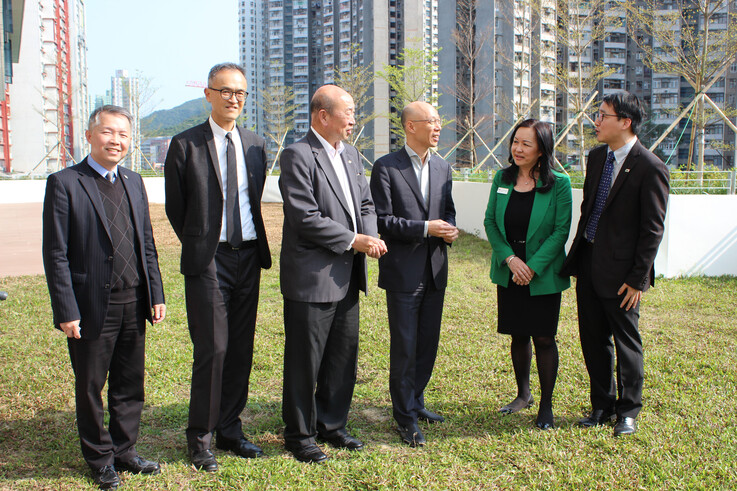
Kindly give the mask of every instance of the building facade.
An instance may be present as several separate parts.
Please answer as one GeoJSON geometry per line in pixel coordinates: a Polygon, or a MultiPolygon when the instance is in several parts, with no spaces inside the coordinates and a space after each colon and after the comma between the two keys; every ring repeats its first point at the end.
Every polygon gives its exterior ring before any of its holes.
{"type": "Polygon", "coordinates": [[[41,0],[26,4],[23,15],[22,44],[9,93],[11,113],[9,120],[11,139],[11,169],[16,172],[43,174],[61,169],[80,160],[85,155],[85,142],[84,133],[88,111],[86,48],[85,43],[85,13],[83,0],[41,0]]]}

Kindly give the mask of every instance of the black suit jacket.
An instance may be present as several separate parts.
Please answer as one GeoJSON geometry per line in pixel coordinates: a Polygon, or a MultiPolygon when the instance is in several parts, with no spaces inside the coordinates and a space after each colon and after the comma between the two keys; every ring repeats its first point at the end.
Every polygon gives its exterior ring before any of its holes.
{"type": "MultiPolygon", "coordinates": [[[[664,222],[669,191],[669,172],[661,160],[637,141],[628,155],[609,193],[599,220],[592,253],[592,280],[598,295],[604,298],[615,298],[623,283],[645,292],[654,282],[654,262],[664,231],[664,222]]],[[[607,155],[607,146],[603,145],[591,150],[588,160],[588,170],[584,184],[581,216],[575,238],[561,274],[576,274],[579,249],[584,238],[584,231],[593,210],[597,190],[607,155]]]]}
{"type": "MultiPolygon", "coordinates": [[[[101,196],[95,181],[97,174],[84,159],[81,163],[50,175],[47,181],[43,211],[43,260],[51,301],[55,325],[58,329],[60,323],[80,319],[81,335],[83,339],[98,339],[108,309],[113,271],[113,247],[101,196]]],[[[118,174],[130,202],[138,252],[143,262],[143,273],[142,284],[147,287],[147,317],[150,322],[153,304],[164,304],[164,294],[150,219],[148,198],[141,176],[119,165],[118,174]]]]}
{"type": "MultiPolygon", "coordinates": [[[[354,231],[345,196],[326,151],[311,129],[306,136],[285,149],[280,158],[281,173],[279,184],[284,203],[283,239],[280,260],[280,279],[282,295],[287,299],[304,302],[332,302],[341,300],[347,294],[354,265],[354,251],[350,246],[355,233],[377,236],[376,214],[358,151],[347,143],[341,156],[345,167],[353,201],[358,229],[354,231]]],[[[366,292],[367,276],[365,255],[360,252],[358,259],[360,266],[360,289],[366,292]]]]}
{"type": "MultiPolygon", "coordinates": [[[[202,273],[214,258],[221,232],[224,201],[222,179],[212,131],[208,120],[173,137],[165,161],[166,213],[182,245],[180,272],[185,275],[197,275],[202,273]]],[[[260,263],[262,268],[268,269],[272,264],[261,211],[261,202],[266,176],[266,156],[264,139],[244,128],[238,128],[246,160],[249,199],[257,237],[260,263]]]]}
{"type": "Polygon", "coordinates": [[[439,156],[431,154],[427,163],[429,167],[429,199],[426,206],[410,157],[403,148],[378,159],[372,170],[370,187],[378,219],[378,230],[387,245],[388,252],[379,259],[379,287],[389,290],[407,292],[416,290],[422,278],[429,253],[435,288],[442,289],[446,287],[448,270],[447,245],[441,237],[424,237],[424,221],[439,219],[455,225],[455,210],[452,195],[452,175],[450,165],[439,156]]]}

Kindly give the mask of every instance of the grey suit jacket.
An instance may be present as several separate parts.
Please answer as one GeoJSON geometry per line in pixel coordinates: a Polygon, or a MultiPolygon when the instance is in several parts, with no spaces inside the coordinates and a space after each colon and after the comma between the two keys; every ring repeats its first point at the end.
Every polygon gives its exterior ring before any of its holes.
{"type": "MultiPolygon", "coordinates": [[[[53,313],[55,327],[61,323],[80,319],[81,335],[82,339],[97,339],[107,314],[111,291],[114,251],[103,203],[96,182],[96,174],[85,159],[80,163],[50,175],[47,181],[43,212],[43,260],[53,313]]],[[[146,191],[140,175],[119,165],[119,175],[131,206],[131,217],[136,237],[136,246],[142,262],[143,277],[140,284],[146,287],[146,317],[151,322],[152,305],[164,303],[164,294],[150,218],[146,191]]]]}
{"type": "MultiPolygon", "coordinates": [[[[346,170],[356,215],[357,228],[354,232],[347,202],[327,153],[311,129],[305,137],[285,149],[280,158],[281,174],[279,184],[284,204],[283,238],[280,260],[280,275],[281,291],[284,297],[291,300],[306,302],[332,302],[341,300],[348,292],[354,261],[354,252],[350,245],[356,232],[377,237],[376,214],[358,152],[354,147],[346,144],[342,157],[346,170]]],[[[367,276],[365,255],[360,253],[360,289],[366,292],[367,276]]]]}
{"type": "Polygon", "coordinates": [[[448,270],[447,245],[441,237],[424,237],[424,221],[439,219],[455,225],[455,210],[452,195],[452,177],[450,165],[439,156],[431,154],[428,162],[429,170],[429,198],[426,206],[410,157],[404,148],[378,159],[372,170],[370,187],[378,218],[378,229],[389,251],[379,259],[379,287],[393,291],[410,292],[416,290],[422,278],[429,254],[435,287],[441,289],[446,287],[448,270]]]}
{"type": "MultiPolygon", "coordinates": [[[[185,275],[197,275],[202,273],[211,262],[217,248],[222,228],[223,198],[223,186],[214,138],[209,122],[205,122],[181,133],[173,138],[166,156],[165,166],[166,214],[182,245],[181,262],[181,273],[185,275]]],[[[265,140],[245,128],[238,128],[246,160],[249,199],[257,237],[260,265],[267,270],[272,264],[261,210],[261,202],[266,176],[265,140]]]]}

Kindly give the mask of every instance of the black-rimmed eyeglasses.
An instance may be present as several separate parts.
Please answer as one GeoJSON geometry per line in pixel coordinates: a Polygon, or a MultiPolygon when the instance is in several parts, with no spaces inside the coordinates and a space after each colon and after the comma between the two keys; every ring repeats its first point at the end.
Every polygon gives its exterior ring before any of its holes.
{"type": "Polygon", "coordinates": [[[216,89],[208,86],[208,89],[220,92],[221,97],[225,100],[230,100],[234,94],[237,100],[242,102],[249,96],[249,92],[241,90],[235,91],[228,89],[216,89]]]}

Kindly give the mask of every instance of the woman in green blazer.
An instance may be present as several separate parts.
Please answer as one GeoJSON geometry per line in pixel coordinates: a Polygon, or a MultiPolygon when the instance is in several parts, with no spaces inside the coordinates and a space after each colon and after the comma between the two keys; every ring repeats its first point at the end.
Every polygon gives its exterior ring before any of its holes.
{"type": "Polygon", "coordinates": [[[512,336],[511,355],[517,386],[517,397],[499,410],[504,414],[510,414],[531,406],[534,402],[530,389],[530,367],[534,342],[541,389],[541,397],[536,426],[541,429],[553,428],[552,396],[558,369],[558,352],[555,339],[561,302],[561,292],[570,286],[570,279],[558,276],[565,258],[564,247],[570,230],[572,201],[570,181],[567,175],[553,171],[553,136],[550,124],[533,119],[528,119],[519,124],[513,131],[510,141],[510,166],[496,174],[491,190],[484,222],[487,236],[493,250],[490,277],[497,286],[498,312],[498,332],[512,336]]]}

